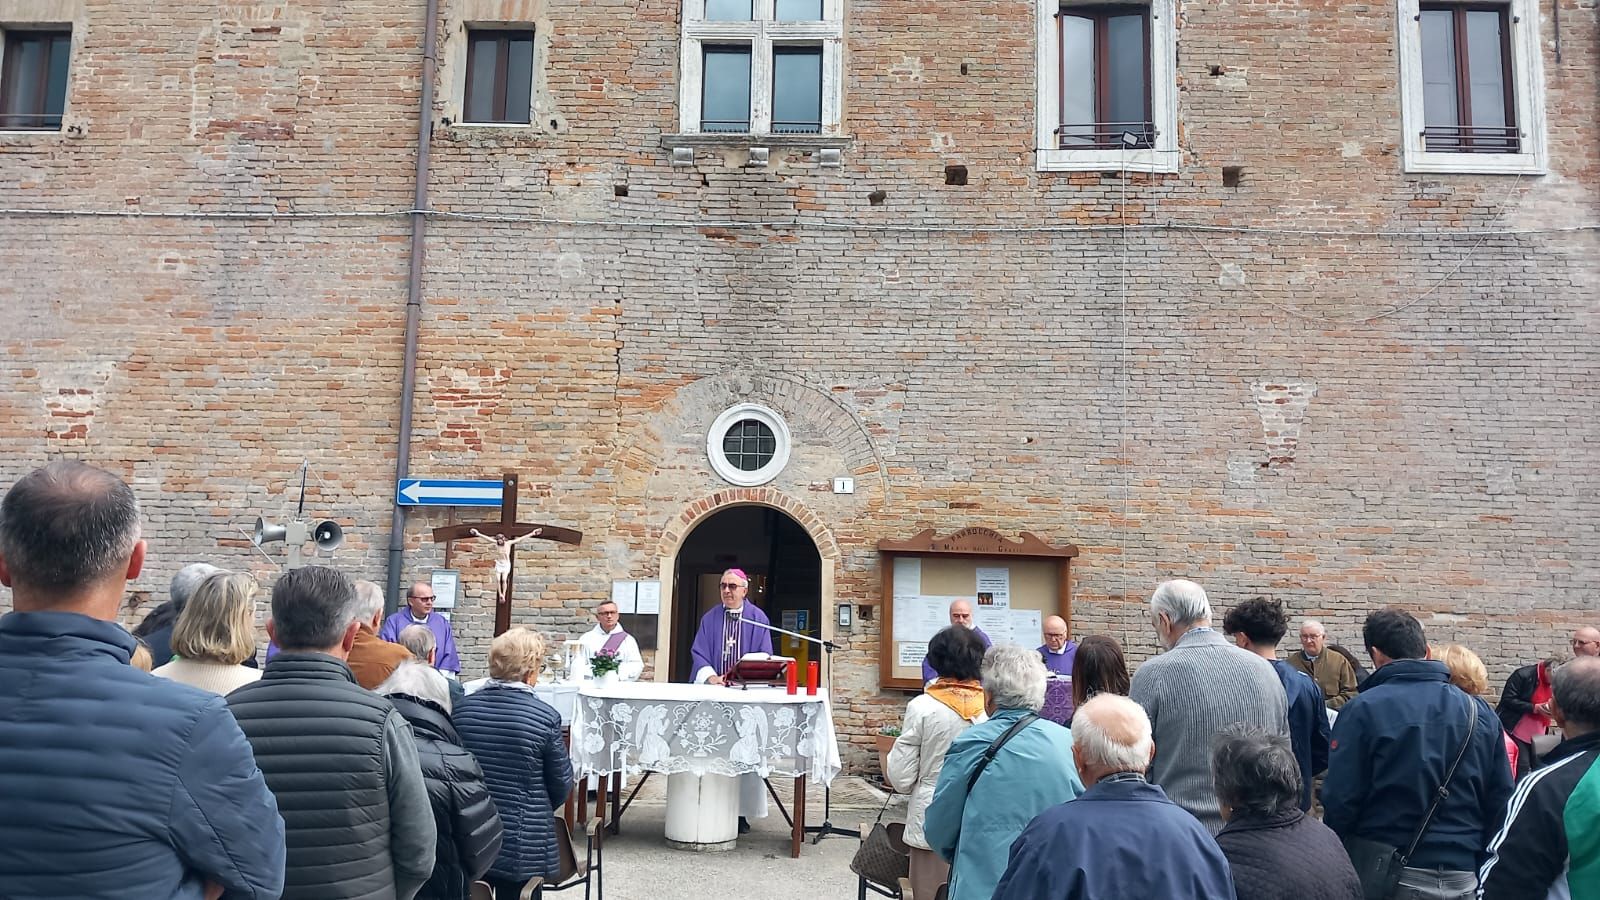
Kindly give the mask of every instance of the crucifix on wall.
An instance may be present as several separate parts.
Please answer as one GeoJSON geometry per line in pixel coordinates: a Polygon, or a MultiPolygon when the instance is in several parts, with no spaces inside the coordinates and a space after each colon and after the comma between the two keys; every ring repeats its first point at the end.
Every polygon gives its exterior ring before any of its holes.
{"type": "Polygon", "coordinates": [[[464,523],[435,528],[432,533],[433,541],[444,543],[463,539],[483,540],[492,543],[496,550],[496,598],[494,635],[498,635],[510,629],[510,619],[515,552],[517,544],[530,539],[540,539],[575,545],[581,544],[582,532],[556,526],[517,522],[518,475],[505,472],[503,479],[500,521],[464,523]]]}

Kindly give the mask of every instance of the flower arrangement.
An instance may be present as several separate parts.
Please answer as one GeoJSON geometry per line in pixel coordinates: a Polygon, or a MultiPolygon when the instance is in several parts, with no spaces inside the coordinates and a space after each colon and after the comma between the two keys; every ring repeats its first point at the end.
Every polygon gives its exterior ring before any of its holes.
{"type": "Polygon", "coordinates": [[[879,730],[879,734],[888,737],[897,737],[901,735],[901,727],[898,725],[884,725],[879,730]]]}
{"type": "Polygon", "coordinates": [[[596,652],[591,658],[590,664],[592,673],[595,678],[599,678],[605,675],[620,671],[620,659],[616,652],[607,651],[602,649],[596,652]]]}

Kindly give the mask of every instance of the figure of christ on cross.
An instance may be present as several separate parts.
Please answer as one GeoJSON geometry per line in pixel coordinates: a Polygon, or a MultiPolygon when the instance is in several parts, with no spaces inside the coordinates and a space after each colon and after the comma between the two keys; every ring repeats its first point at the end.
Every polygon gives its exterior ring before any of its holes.
{"type": "Polygon", "coordinates": [[[574,545],[581,544],[582,532],[567,528],[517,522],[518,476],[507,472],[503,477],[500,521],[457,524],[433,529],[432,536],[435,543],[474,538],[494,541],[498,556],[495,563],[496,589],[495,636],[509,630],[515,548],[517,544],[532,537],[574,545]]]}

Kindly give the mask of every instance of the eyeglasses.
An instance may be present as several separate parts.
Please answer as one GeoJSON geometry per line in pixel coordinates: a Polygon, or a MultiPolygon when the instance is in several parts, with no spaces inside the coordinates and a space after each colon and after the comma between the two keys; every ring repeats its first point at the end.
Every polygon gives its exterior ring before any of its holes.
{"type": "Polygon", "coordinates": [[[744,585],[737,583],[720,583],[720,589],[725,590],[734,590],[744,585]]]}
{"type": "Polygon", "coordinates": [[[1063,633],[1046,633],[1044,637],[1051,638],[1061,638],[1063,639],[1067,637],[1067,634],[1063,633]]]}
{"type": "Polygon", "coordinates": [[[408,599],[421,600],[433,600],[435,599],[434,595],[408,595],[408,599]]]}

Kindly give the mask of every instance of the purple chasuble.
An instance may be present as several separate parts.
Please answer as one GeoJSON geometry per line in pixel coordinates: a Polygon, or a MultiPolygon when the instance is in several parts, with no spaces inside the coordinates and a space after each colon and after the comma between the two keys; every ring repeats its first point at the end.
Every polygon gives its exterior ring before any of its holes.
{"type": "MultiPolygon", "coordinates": [[[[925,657],[921,667],[923,679],[925,685],[939,676],[925,657]]],[[[992,646],[992,642],[988,635],[980,628],[973,629],[980,638],[986,648],[992,646]]]]}
{"type": "Polygon", "coordinates": [[[1078,645],[1075,641],[1068,640],[1061,654],[1052,653],[1047,645],[1040,646],[1038,650],[1048,670],[1058,675],[1070,677],[1078,645]]]}
{"type": "Polygon", "coordinates": [[[734,639],[730,647],[728,623],[732,618],[720,603],[702,617],[691,649],[692,667],[690,675],[692,680],[703,667],[709,667],[718,675],[724,675],[744,654],[760,652],[773,653],[771,633],[750,623],[755,622],[769,625],[769,620],[761,610],[747,601],[741,609],[741,624],[733,634],[734,639]]]}
{"type": "Polygon", "coordinates": [[[430,612],[425,622],[418,622],[413,618],[409,608],[402,608],[385,620],[379,632],[379,638],[397,644],[399,632],[413,624],[424,624],[434,634],[436,645],[434,668],[459,673],[460,663],[449,620],[437,612],[430,612]]]}

